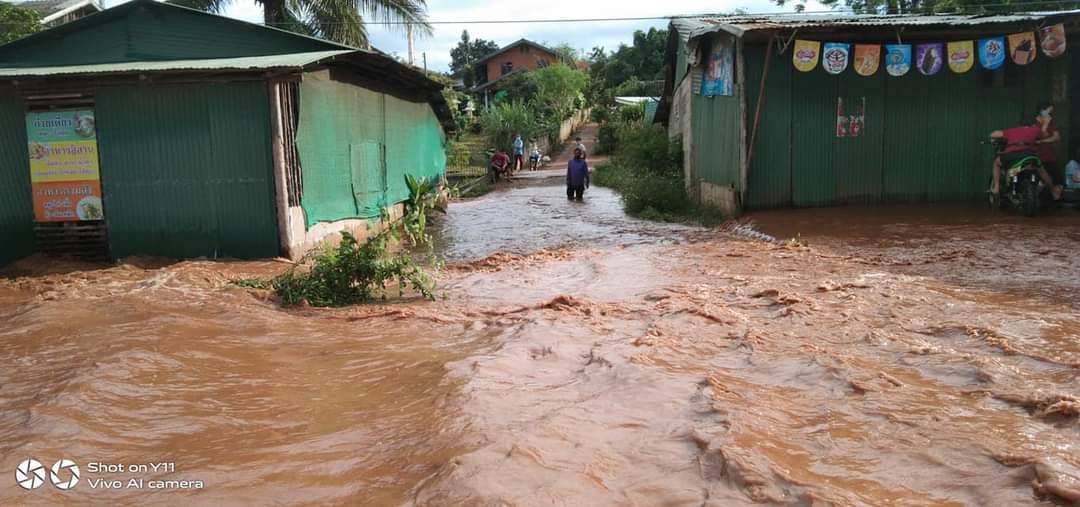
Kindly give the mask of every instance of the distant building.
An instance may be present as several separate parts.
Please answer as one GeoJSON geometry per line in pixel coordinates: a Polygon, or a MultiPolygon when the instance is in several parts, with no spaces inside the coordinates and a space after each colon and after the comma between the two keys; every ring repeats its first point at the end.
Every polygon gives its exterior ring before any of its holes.
{"type": "Polygon", "coordinates": [[[104,11],[0,46],[0,263],[39,251],[110,258],[138,255],[221,258],[298,257],[324,239],[347,230],[361,237],[378,227],[382,212],[399,217],[410,194],[404,176],[442,179],[445,167],[445,126],[452,120],[440,85],[419,71],[378,53],[151,0],[135,0],[104,11]]]}
{"type": "Polygon", "coordinates": [[[79,19],[104,10],[99,0],[31,0],[17,5],[36,11],[42,18],[42,26],[50,28],[79,19]]]}
{"type": "Polygon", "coordinates": [[[474,64],[477,67],[486,69],[485,80],[474,87],[471,92],[484,95],[486,104],[490,94],[498,89],[500,83],[506,78],[517,73],[534,70],[545,67],[560,60],[559,56],[551,49],[526,39],[520,39],[488,55],[474,64]]]}

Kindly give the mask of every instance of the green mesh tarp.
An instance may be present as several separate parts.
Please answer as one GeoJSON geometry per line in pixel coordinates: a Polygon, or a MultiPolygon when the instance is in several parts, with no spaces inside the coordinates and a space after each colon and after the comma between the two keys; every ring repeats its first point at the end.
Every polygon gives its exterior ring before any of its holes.
{"type": "Polygon", "coordinates": [[[308,227],[317,223],[352,218],[377,218],[381,209],[405,201],[409,195],[404,175],[437,179],[444,173],[446,163],[443,131],[429,104],[409,102],[353,85],[332,80],[323,73],[306,74],[300,88],[300,118],[296,142],[299,151],[303,181],[302,203],[308,227]]]}

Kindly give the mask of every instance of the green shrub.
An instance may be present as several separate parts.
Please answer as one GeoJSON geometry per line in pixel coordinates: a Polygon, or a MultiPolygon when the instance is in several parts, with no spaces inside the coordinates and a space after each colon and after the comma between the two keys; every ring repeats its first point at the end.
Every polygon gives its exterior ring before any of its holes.
{"type": "Polygon", "coordinates": [[[617,133],[619,140],[619,151],[613,156],[619,164],[628,167],[642,169],[664,175],[681,177],[682,154],[681,143],[671,140],[663,128],[656,125],[631,125],[625,127],[617,133]]]}
{"type": "Polygon", "coordinates": [[[520,134],[523,139],[533,139],[547,134],[545,126],[535,111],[525,103],[520,101],[499,104],[485,111],[480,120],[483,132],[491,146],[509,150],[515,134],[520,134]]]}
{"type": "Polygon", "coordinates": [[[390,248],[400,240],[402,230],[411,246],[430,246],[430,238],[426,233],[427,212],[435,207],[438,199],[435,183],[424,178],[417,179],[408,174],[405,179],[411,193],[405,204],[405,214],[399,223],[390,223],[384,212],[384,229],[361,244],[351,233],[343,232],[340,243],[335,247],[326,247],[316,252],[301,265],[271,279],[242,279],[233,281],[234,285],[251,288],[270,288],[278,295],[283,305],[288,306],[304,303],[322,307],[339,307],[367,302],[381,294],[385,297],[389,285],[396,282],[400,295],[409,287],[427,299],[434,299],[434,280],[424,269],[417,265],[406,250],[400,249],[391,254],[390,248]]]}

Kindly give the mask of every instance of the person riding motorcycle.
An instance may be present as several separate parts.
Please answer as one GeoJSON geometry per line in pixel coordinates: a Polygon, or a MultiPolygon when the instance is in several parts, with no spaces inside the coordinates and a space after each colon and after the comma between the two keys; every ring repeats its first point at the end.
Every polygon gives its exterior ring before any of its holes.
{"type": "MultiPolygon", "coordinates": [[[[1000,192],[1000,184],[1002,168],[1011,166],[1024,158],[1036,156],[1033,148],[1037,140],[1044,129],[1044,123],[1049,121],[1049,118],[1043,115],[1037,115],[1034,124],[993,131],[990,135],[991,138],[1004,140],[1006,145],[1000,154],[994,159],[992,171],[992,184],[989,192],[997,196],[1000,192]]],[[[1061,186],[1055,186],[1053,180],[1047,171],[1040,164],[1037,168],[1040,177],[1050,190],[1055,200],[1060,199],[1062,191],[1061,186]]]]}

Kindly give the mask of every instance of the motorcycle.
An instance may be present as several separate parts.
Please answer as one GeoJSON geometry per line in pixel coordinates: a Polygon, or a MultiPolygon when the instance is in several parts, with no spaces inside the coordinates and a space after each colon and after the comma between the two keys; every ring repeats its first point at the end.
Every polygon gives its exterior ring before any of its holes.
{"type": "MultiPolygon", "coordinates": [[[[1039,170],[1042,166],[1041,160],[1032,152],[1022,152],[1007,167],[1003,162],[1001,179],[999,187],[999,194],[988,193],[990,206],[994,209],[1003,209],[1007,208],[1018,209],[1026,216],[1035,216],[1041,207],[1042,197],[1045,186],[1039,174],[1039,170]]],[[[995,149],[996,156],[1000,157],[1006,145],[1003,139],[994,139],[983,143],[992,145],[995,149]]]]}

